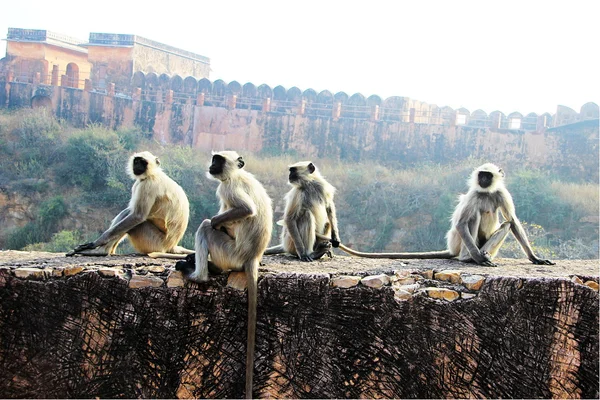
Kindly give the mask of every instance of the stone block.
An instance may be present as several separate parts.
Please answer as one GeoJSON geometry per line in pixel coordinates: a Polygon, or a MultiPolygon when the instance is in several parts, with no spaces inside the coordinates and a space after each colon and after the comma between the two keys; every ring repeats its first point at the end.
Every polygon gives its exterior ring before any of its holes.
{"type": "Polygon", "coordinates": [[[583,281],[578,277],[577,276],[573,276],[572,278],[571,276],[571,281],[575,283],[583,285],[583,281]]]}
{"type": "Polygon", "coordinates": [[[591,280],[584,282],[584,285],[589,287],[596,291],[599,291],[599,284],[596,282],[591,280]]]}
{"type": "Polygon", "coordinates": [[[429,297],[449,301],[453,301],[459,298],[460,294],[456,291],[448,289],[442,288],[436,288],[432,287],[430,288],[426,288],[425,291],[429,297]]]}
{"type": "Polygon", "coordinates": [[[346,288],[348,288],[356,286],[361,281],[361,277],[359,276],[338,276],[331,279],[331,285],[335,287],[346,288]]]}
{"type": "Polygon", "coordinates": [[[227,286],[238,290],[245,290],[247,287],[247,282],[246,273],[244,272],[231,272],[228,277],[228,279],[227,286]]]}
{"type": "Polygon", "coordinates": [[[63,276],[72,276],[82,272],[84,269],[84,267],[82,266],[71,266],[64,268],[62,272],[63,272],[63,276]]]}
{"type": "Polygon", "coordinates": [[[432,270],[424,270],[426,271],[421,271],[420,274],[423,278],[428,279],[433,279],[434,271],[432,270]]]}
{"type": "Polygon", "coordinates": [[[434,274],[435,279],[437,280],[448,281],[452,283],[461,283],[461,277],[462,271],[460,270],[444,270],[434,274]]]}
{"type": "Polygon", "coordinates": [[[394,290],[401,290],[406,291],[410,293],[414,293],[416,291],[420,288],[420,285],[415,283],[416,284],[402,285],[394,285],[392,286],[394,290]]]}
{"type": "Polygon", "coordinates": [[[167,279],[167,284],[166,282],[167,287],[183,287],[185,284],[185,280],[182,273],[179,271],[172,270],[174,271],[171,271],[167,279]]]}
{"type": "Polygon", "coordinates": [[[409,292],[404,290],[398,289],[400,290],[394,290],[394,299],[398,301],[406,301],[411,299],[412,298],[412,294],[409,292]]]}
{"type": "Polygon", "coordinates": [[[117,268],[102,267],[98,269],[98,273],[102,276],[107,277],[121,276],[123,273],[122,269],[118,268],[117,268]]]}
{"type": "Polygon", "coordinates": [[[463,276],[461,277],[462,283],[464,286],[470,290],[479,291],[485,281],[485,277],[478,275],[470,275],[468,276],[463,276]]]}
{"type": "Polygon", "coordinates": [[[163,285],[163,280],[157,277],[152,276],[148,276],[134,275],[131,279],[129,283],[129,287],[132,288],[155,287],[159,287],[163,285]]]}
{"type": "Polygon", "coordinates": [[[21,267],[23,268],[18,268],[14,270],[14,273],[17,278],[26,279],[44,279],[45,277],[45,271],[42,269],[37,268],[21,267]]]}
{"type": "Polygon", "coordinates": [[[381,274],[379,275],[368,276],[361,279],[361,283],[365,286],[373,288],[382,288],[380,287],[390,284],[390,277],[384,274],[381,274]]]}

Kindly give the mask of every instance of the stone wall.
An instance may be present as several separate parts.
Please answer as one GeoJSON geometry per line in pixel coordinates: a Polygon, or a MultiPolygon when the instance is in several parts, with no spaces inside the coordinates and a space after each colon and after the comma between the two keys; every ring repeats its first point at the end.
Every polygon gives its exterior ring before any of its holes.
{"type": "MultiPolygon", "coordinates": [[[[355,115],[358,109],[333,103],[313,103],[303,108],[283,100],[270,99],[250,98],[237,99],[235,95],[218,96],[208,95],[201,91],[195,98],[190,95],[177,98],[172,90],[166,89],[158,81],[152,91],[138,89],[130,96],[115,93],[115,85],[109,85],[106,93],[65,87],[13,82],[5,83],[0,95],[0,105],[11,107],[29,107],[34,99],[45,99],[56,115],[80,127],[90,123],[100,123],[113,128],[137,126],[160,142],[193,146],[204,151],[227,149],[256,152],[301,154],[303,158],[330,157],[355,161],[373,159],[398,162],[405,164],[427,161],[441,163],[473,157],[494,160],[495,163],[505,165],[515,163],[538,167],[550,166],[567,171],[574,168],[590,171],[590,181],[598,181],[599,159],[597,106],[590,108],[585,119],[562,126],[552,127],[532,124],[530,129],[508,129],[499,127],[505,118],[493,113],[486,117],[486,126],[480,126],[478,118],[462,125],[455,124],[456,111],[446,109],[434,123],[418,123],[414,109],[409,107],[407,115],[403,110],[412,104],[409,100],[387,99],[381,103],[383,115],[355,115]]],[[[571,120],[583,118],[578,114],[569,113],[571,120]]],[[[542,121],[544,116],[538,116],[533,120],[542,121]]]]}
{"type": "MultiPolygon", "coordinates": [[[[452,270],[400,267],[372,276],[358,272],[351,275],[279,272],[270,264],[259,280],[257,343],[254,397],[303,398],[599,398],[598,277],[546,278],[471,275],[452,270]]],[[[6,398],[98,398],[237,398],[243,396],[246,324],[246,296],[236,274],[215,277],[205,284],[184,283],[177,271],[147,258],[66,259],[60,255],[32,260],[28,252],[0,265],[0,391],[6,398]]],[[[341,269],[349,269],[354,264],[346,258],[341,269]]],[[[393,260],[380,260],[383,266],[393,260]]]]}

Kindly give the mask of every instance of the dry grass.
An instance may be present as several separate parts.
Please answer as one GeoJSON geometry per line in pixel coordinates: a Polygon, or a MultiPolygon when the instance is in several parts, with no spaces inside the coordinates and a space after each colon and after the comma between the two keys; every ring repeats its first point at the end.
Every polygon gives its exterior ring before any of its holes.
{"type": "Polygon", "coordinates": [[[565,202],[583,210],[586,215],[598,215],[599,211],[600,197],[600,188],[598,184],[584,184],[560,182],[552,182],[551,187],[558,198],[565,202]]]}

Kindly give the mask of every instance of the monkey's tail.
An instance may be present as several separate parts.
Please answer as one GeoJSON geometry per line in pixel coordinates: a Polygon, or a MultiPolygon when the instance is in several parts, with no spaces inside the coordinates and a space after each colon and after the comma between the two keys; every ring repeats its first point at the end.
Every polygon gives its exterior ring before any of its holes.
{"type": "Polygon", "coordinates": [[[253,391],[253,383],[254,361],[256,334],[257,304],[257,300],[258,292],[257,287],[259,260],[252,260],[249,265],[246,265],[246,271],[248,294],[248,319],[247,342],[246,373],[245,394],[247,399],[252,399],[253,391]]]}
{"type": "MultiPolygon", "coordinates": [[[[347,247],[340,242],[339,248],[343,251],[351,255],[364,258],[377,258],[400,259],[449,259],[455,257],[449,250],[440,251],[407,253],[369,253],[357,251],[347,247]]],[[[331,240],[327,236],[317,233],[317,238],[325,240],[331,240]]]]}
{"type": "Polygon", "coordinates": [[[185,259],[187,255],[187,254],[166,253],[160,252],[152,252],[147,254],[150,258],[156,258],[177,259],[185,259]]]}
{"type": "Polygon", "coordinates": [[[280,244],[275,246],[270,247],[265,250],[264,255],[272,255],[285,253],[285,251],[283,247],[284,246],[280,244]]]}

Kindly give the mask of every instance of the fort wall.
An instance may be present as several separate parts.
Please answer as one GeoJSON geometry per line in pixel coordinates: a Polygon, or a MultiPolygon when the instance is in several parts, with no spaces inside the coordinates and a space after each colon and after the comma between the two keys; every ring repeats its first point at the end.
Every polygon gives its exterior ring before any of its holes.
{"type": "Polygon", "coordinates": [[[516,162],[526,165],[569,169],[574,165],[592,171],[598,171],[598,106],[593,103],[584,104],[580,113],[560,105],[555,115],[520,114],[516,112],[506,115],[498,111],[487,114],[481,110],[441,108],[404,97],[381,98],[374,96],[367,98],[359,94],[348,97],[343,93],[301,91],[295,87],[286,91],[281,86],[271,89],[265,85],[257,87],[204,79],[194,82],[189,79],[184,80],[178,93],[169,88],[175,83],[151,74],[143,75],[137,74],[133,79],[138,87],[129,94],[116,93],[114,84],[109,84],[105,91],[93,90],[89,84],[84,90],[68,87],[6,81],[0,94],[0,105],[7,107],[27,107],[40,104],[50,107],[55,115],[81,127],[91,123],[99,123],[114,129],[136,126],[160,142],[191,146],[204,151],[230,149],[255,152],[300,154],[304,157],[326,157],[357,161],[369,159],[398,162],[405,164],[427,161],[442,163],[471,157],[490,159],[503,164],[516,162]],[[568,122],[561,126],[554,126],[553,121],[568,122]]]}

